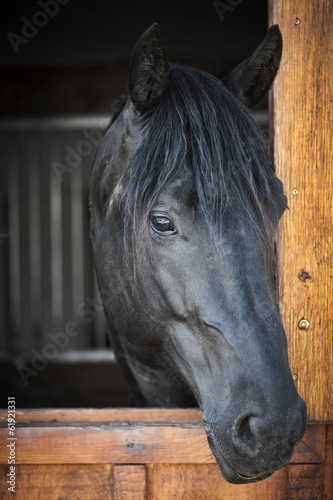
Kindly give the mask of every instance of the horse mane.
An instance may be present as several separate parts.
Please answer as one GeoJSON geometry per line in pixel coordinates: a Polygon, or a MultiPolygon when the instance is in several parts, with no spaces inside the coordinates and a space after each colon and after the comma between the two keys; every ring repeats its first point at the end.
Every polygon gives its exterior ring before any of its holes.
{"type": "Polygon", "coordinates": [[[276,178],[268,151],[268,142],[263,132],[250,115],[242,103],[214,76],[189,67],[175,65],[170,67],[170,76],[168,84],[160,100],[146,118],[142,141],[125,175],[125,188],[123,192],[125,236],[131,230],[136,239],[140,234],[148,220],[151,209],[157,197],[177,171],[186,164],[193,172],[198,206],[211,231],[216,242],[222,230],[223,214],[230,203],[231,197],[246,207],[254,207],[257,216],[252,217],[253,226],[263,234],[271,231],[278,219],[277,215],[286,204],[281,182],[276,178]]]}

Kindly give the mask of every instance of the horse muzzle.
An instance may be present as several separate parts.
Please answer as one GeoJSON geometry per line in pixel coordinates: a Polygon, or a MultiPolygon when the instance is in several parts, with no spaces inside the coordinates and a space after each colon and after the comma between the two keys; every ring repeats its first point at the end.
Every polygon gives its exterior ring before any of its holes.
{"type": "Polygon", "coordinates": [[[279,421],[269,421],[261,416],[248,414],[237,419],[227,428],[222,429],[217,423],[210,422],[204,415],[205,429],[209,445],[225,480],[231,483],[242,484],[260,481],[269,477],[277,470],[288,464],[298,443],[302,438],[305,432],[307,423],[306,412],[306,406],[303,400],[299,398],[297,409],[291,414],[286,415],[284,419],[279,421]]]}

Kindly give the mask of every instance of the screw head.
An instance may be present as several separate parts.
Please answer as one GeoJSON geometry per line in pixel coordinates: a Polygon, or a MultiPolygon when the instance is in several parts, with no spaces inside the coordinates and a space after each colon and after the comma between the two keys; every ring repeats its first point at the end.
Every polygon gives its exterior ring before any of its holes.
{"type": "Polygon", "coordinates": [[[304,318],[303,318],[299,321],[298,325],[301,330],[305,330],[309,328],[309,324],[310,324],[308,320],[304,318]]]}
{"type": "Polygon", "coordinates": [[[295,380],[296,381],[298,377],[295,373],[293,376],[293,380],[295,380]]]}
{"type": "Polygon", "coordinates": [[[299,279],[304,282],[307,280],[311,280],[311,277],[307,271],[302,271],[298,276],[299,279]]]}
{"type": "Polygon", "coordinates": [[[295,20],[295,25],[299,25],[300,24],[300,20],[301,19],[297,18],[295,20]]]}
{"type": "Polygon", "coordinates": [[[293,195],[297,195],[298,194],[298,190],[296,189],[293,190],[293,195]]]}

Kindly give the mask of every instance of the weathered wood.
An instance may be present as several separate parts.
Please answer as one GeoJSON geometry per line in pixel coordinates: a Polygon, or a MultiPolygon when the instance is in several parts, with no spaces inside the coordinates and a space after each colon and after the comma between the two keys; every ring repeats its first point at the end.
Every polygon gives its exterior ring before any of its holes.
{"type": "Polygon", "coordinates": [[[144,465],[116,465],[114,468],[114,500],[146,500],[146,473],[144,465]]]}
{"type": "Polygon", "coordinates": [[[333,464],[333,424],[326,426],[326,440],[325,438],[326,444],[326,459],[328,463],[333,464]]]}
{"type": "Polygon", "coordinates": [[[246,485],[234,485],[226,482],[222,477],[217,464],[188,465],[190,464],[174,465],[169,464],[147,465],[147,473],[148,499],[161,500],[179,499],[186,500],[282,500],[287,500],[288,496],[288,469],[278,471],[270,478],[260,483],[254,483],[246,485]]]}
{"type": "MultiPolygon", "coordinates": [[[[90,499],[140,499],[168,500],[172,498],[193,499],[257,500],[320,499],[332,499],[333,485],[333,424],[310,424],[306,434],[293,457],[293,464],[276,473],[269,479],[259,483],[246,485],[232,485],[224,481],[208,446],[200,410],[160,410],[114,409],[96,410],[67,410],[17,411],[16,442],[16,498],[53,499],[67,498],[90,499]]],[[[0,432],[0,498],[10,498],[6,489],[5,476],[8,471],[8,464],[6,412],[1,412],[0,432]]]]}
{"type": "Polygon", "coordinates": [[[333,500],[333,424],[326,426],[326,462],[324,466],[324,470],[323,474],[324,478],[324,500],[333,500]]]}
{"type": "Polygon", "coordinates": [[[293,374],[297,376],[296,384],[300,394],[307,402],[309,419],[319,421],[333,421],[333,290],[332,269],[333,247],[333,147],[332,143],[333,129],[333,87],[332,83],[333,51],[332,25],[333,21],[333,3],[329,0],[323,0],[319,3],[305,0],[270,0],[270,23],[279,25],[283,36],[284,50],[281,65],[273,90],[271,127],[274,135],[274,159],[278,175],[284,184],[284,189],[289,201],[289,207],[282,219],[279,243],[280,304],[282,316],[288,339],[290,362],[293,374]],[[298,325],[302,317],[309,321],[308,329],[301,330],[298,325]]]}
{"type": "Polygon", "coordinates": [[[16,466],[16,487],[15,494],[8,491],[5,478],[8,471],[6,466],[0,464],[0,498],[3,500],[11,500],[15,497],[15,500],[57,500],[64,499],[87,500],[109,500],[113,499],[113,466],[109,464],[97,465],[34,465],[29,464],[16,466]]]}
{"type": "MultiPolygon", "coordinates": [[[[216,463],[209,447],[201,418],[201,413],[198,409],[184,410],[165,409],[143,410],[133,409],[71,410],[37,410],[17,412],[16,436],[18,442],[16,459],[18,464],[36,464],[125,463],[216,463]]],[[[292,463],[323,463],[325,459],[325,429],[332,426],[310,424],[292,459],[292,463]]],[[[6,463],[7,459],[6,444],[8,436],[6,420],[7,413],[3,411],[0,415],[0,463],[6,463]]]]}
{"type": "MultiPolygon", "coordinates": [[[[83,409],[52,409],[20,410],[16,410],[16,420],[18,423],[25,422],[110,422],[123,421],[140,422],[197,421],[202,421],[202,412],[198,409],[147,409],[127,408],[97,409],[85,408],[83,409]]],[[[7,419],[7,411],[0,409],[0,424],[7,419]]]]}
{"type": "Polygon", "coordinates": [[[323,499],[323,469],[320,465],[310,464],[312,465],[305,464],[301,465],[289,465],[289,496],[291,500],[319,500],[323,499]]]}
{"type": "Polygon", "coordinates": [[[333,427],[333,425],[331,426],[326,425],[322,424],[315,425],[309,424],[305,435],[302,440],[297,447],[295,452],[291,460],[291,463],[325,463],[325,447],[326,427],[333,427]]]}
{"type": "Polygon", "coordinates": [[[323,500],[333,500],[333,463],[326,463],[323,467],[323,500]]]}
{"type": "MultiPolygon", "coordinates": [[[[199,426],[187,426],[180,423],[176,425],[123,425],[109,426],[105,425],[76,427],[72,426],[62,427],[25,427],[17,428],[16,434],[18,443],[17,450],[17,463],[21,464],[30,463],[40,464],[91,463],[171,463],[190,463],[215,462],[210,450],[203,428],[199,426]]],[[[4,445],[8,435],[7,429],[1,428],[0,433],[0,463],[7,463],[7,451],[4,445]]]]}

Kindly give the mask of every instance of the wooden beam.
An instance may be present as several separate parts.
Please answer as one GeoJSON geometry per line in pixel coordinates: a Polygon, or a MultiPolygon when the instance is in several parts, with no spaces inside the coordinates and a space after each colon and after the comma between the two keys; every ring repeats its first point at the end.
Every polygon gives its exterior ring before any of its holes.
{"type": "Polygon", "coordinates": [[[292,372],[297,378],[296,385],[300,394],[308,404],[308,419],[316,421],[333,421],[333,210],[333,75],[333,39],[332,35],[333,13],[333,3],[329,0],[310,2],[306,0],[270,0],[270,23],[279,25],[282,34],[284,46],[281,65],[271,96],[271,126],[274,136],[274,159],[278,175],[284,184],[284,189],[289,201],[289,207],[282,219],[278,249],[280,282],[280,302],[281,312],[288,339],[290,361],[292,372]]]}
{"type": "MultiPolygon", "coordinates": [[[[208,444],[200,411],[196,409],[185,410],[181,409],[73,409],[67,410],[21,410],[17,412],[15,436],[16,446],[16,464],[23,464],[109,464],[132,464],[161,463],[178,464],[182,463],[195,464],[216,464],[208,444]]],[[[292,463],[310,463],[319,464],[325,462],[325,446],[325,432],[331,438],[330,426],[310,424],[304,437],[292,457],[292,463]]],[[[0,415],[0,464],[7,464],[8,456],[8,429],[6,419],[7,413],[3,411],[0,415]]]]}
{"type": "MultiPolygon", "coordinates": [[[[70,425],[63,427],[56,426],[18,427],[16,431],[17,445],[16,464],[32,464],[83,464],[87,463],[98,464],[116,463],[123,464],[164,463],[215,463],[215,459],[211,453],[203,427],[196,425],[173,425],[169,424],[149,425],[150,426],[125,423],[121,425],[88,425],[76,426],[70,425]]],[[[8,433],[8,429],[2,428],[0,432],[0,463],[7,463],[8,455],[8,448],[6,448],[8,433]]]]}
{"type": "MultiPolygon", "coordinates": [[[[143,422],[195,421],[202,422],[202,411],[196,408],[190,409],[167,409],[151,408],[147,409],[141,408],[107,408],[103,409],[81,408],[76,409],[28,409],[16,411],[16,423],[51,422],[116,422],[120,421],[143,422]]],[[[0,423],[6,421],[8,415],[7,410],[0,410],[0,423]]]]}

